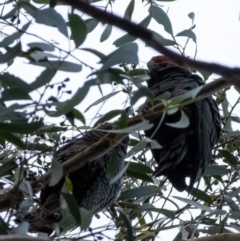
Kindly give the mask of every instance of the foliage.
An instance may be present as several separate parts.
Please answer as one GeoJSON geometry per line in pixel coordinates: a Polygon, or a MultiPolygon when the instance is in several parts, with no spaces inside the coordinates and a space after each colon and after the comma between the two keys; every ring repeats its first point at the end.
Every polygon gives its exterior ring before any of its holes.
{"type": "MultiPolygon", "coordinates": [[[[1,67],[0,83],[2,88],[0,103],[0,164],[1,188],[0,203],[4,201],[10,188],[14,187],[23,192],[23,196],[17,197],[17,191],[7,209],[1,208],[4,212],[0,220],[0,234],[26,234],[29,225],[23,218],[36,204],[40,187],[31,187],[35,180],[46,172],[52,169],[51,185],[57,182],[63,173],[62,166],[53,159],[57,149],[74,136],[81,134],[84,130],[95,127],[102,123],[118,120],[118,133],[130,132],[131,136],[126,163],[126,174],[119,199],[109,208],[102,213],[95,215],[102,223],[91,221],[92,212],[79,209],[71,194],[71,184],[65,183],[61,201],[67,204],[62,211],[63,218],[59,225],[64,227],[77,223],[82,229],[60,235],[68,239],[75,237],[97,239],[108,238],[108,230],[115,230],[116,240],[153,240],[164,231],[173,229],[176,234],[175,241],[194,236],[198,233],[211,235],[226,232],[231,228],[234,232],[239,231],[240,214],[239,210],[240,200],[239,195],[240,189],[237,184],[239,180],[239,132],[233,130],[232,122],[239,123],[239,117],[232,114],[239,101],[232,108],[227,101],[227,89],[216,93],[216,98],[223,111],[223,131],[220,142],[214,149],[212,163],[200,179],[200,174],[194,189],[189,195],[174,192],[165,177],[155,178],[151,175],[155,165],[149,152],[149,147],[161,148],[160,143],[144,137],[142,130],[150,127],[146,120],[134,127],[127,127],[127,118],[137,115],[142,97],[152,100],[152,94],[143,84],[148,78],[147,71],[139,63],[137,38],[127,33],[113,41],[115,48],[111,53],[97,49],[96,44],[102,43],[114,36],[114,25],[104,24],[100,38],[95,40],[90,33],[99,31],[99,21],[75,10],[59,4],[54,8],[49,7],[49,0],[40,0],[5,2],[0,25],[2,34],[0,59],[1,67]],[[115,105],[103,112],[96,108],[112,101],[115,105]],[[20,61],[25,63],[25,70],[16,69],[20,61]],[[102,95],[97,99],[92,93],[93,89],[102,95]],[[131,110],[128,116],[124,110],[129,105],[131,110]],[[87,71],[88,76],[73,74],[87,71]],[[44,30],[51,34],[50,39],[45,36],[44,30]],[[91,103],[84,100],[91,95],[91,103]],[[188,219],[182,214],[189,212],[188,219]],[[69,14],[64,14],[67,8],[69,14]],[[98,60],[101,65],[95,64],[98,60]],[[193,226],[192,230],[186,227],[193,226]]],[[[184,56],[189,40],[197,44],[194,28],[194,13],[188,14],[192,25],[175,34],[171,21],[163,8],[152,1],[142,1],[142,9],[147,9],[147,16],[139,21],[139,25],[150,29],[156,40],[164,46],[171,46],[184,56]],[[156,22],[159,28],[154,30],[149,27],[151,22],[156,22]]],[[[171,113],[182,101],[196,96],[196,92],[191,92],[186,96],[169,101],[169,93],[159,98],[165,105],[165,114],[171,113]]],[[[136,0],[131,0],[126,3],[124,18],[130,21],[136,8],[136,0]]],[[[182,111],[182,120],[174,124],[173,128],[185,128],[189,122],[187,117],[182,111]]],[[[114,7],[114,1],[99,1],[89,1],[93,4],[105,4],[105,10],[114,7]]],[[[210,74],[201,72],[202,76],[207,79],[210,74]]]]}

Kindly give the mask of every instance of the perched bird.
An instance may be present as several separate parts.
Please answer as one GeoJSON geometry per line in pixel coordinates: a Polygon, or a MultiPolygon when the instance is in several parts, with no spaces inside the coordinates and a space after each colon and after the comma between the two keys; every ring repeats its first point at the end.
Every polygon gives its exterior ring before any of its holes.
{"type": "MultiPolygon", "coordinates": [[[[199,169],[205,170],[211,159],[211,154],[213,146],[218,142],[220,136],[221,126],[219,110],[216,103],[213,98],[210,96],[204,99],[182,107],[175,113],[167,113],[162,123],[160,124],[161,117],[153,121],[154,126],[145,132],[146,136],[158,141],[162,148],[151,150],[153,156],[158,165],[154,173],[155,176],[165,175],[178,191],[182,191],[186,189],[185,177],[190,177],[189,191],[193,188],[199,169]],[[183,111],[189,119],[190,124],[184,128],[171,127],[166,123],[177,123],[181,117],[183,111]]],[[[166,92],[170,93],[171,98],[178,96],[199,86],[204,85],[204,82],[201,77],[192,73],[176,63],[163,56],[155,56],[147,64],[149,71],[150,78],[147,82],[148,88],[153,92],[154,98],[166,92]]],[[[150,108],[150,104],[146,104],[146,108],[150,108]]]]}
{"type": "MultiPolygon", "coordinates": [[[[79,206],[88,210],[94,209],[95,214],[105,208],[109,207],[115,200],[118,196],[121,189],[122,181],[123,177],[112,183],[110,178],[106,175],[108,166],[110,159],[111,152],[108,153],[73,172],[67,176],[71,180],[73,187],[72,193],[79,206]]],[[[66,178],[64,177],[54,186],[47,186],[41,191],[40,198],[40,204],[38,208],[29,215],[32,218],[26,218],[30,224],[29,232],[45,232],[51,234],[53,230],[54,223],[61,221],[60,200],[61,190],[66,178]]],[[[105,136],[107,132],[102,132],[94,130],[85,133],[79,138],[71,141],[57,151],[56,159],[62,163],[66,161],[85,150],[105,136]]],[[[117,164],[118,164],[113,173],[112,178],[120,172],[124,167],[124,161],[128,144],[129,137],[125,137],[115,148],[116,152],[117,164]]]]}

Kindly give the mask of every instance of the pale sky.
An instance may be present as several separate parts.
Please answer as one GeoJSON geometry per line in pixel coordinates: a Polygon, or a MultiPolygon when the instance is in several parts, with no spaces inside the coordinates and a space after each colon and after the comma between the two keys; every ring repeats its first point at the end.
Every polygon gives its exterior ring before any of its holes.
{"type": "MultiPolygon", "coordinates": [[[[195,12],[195,21],[196,27],[193,31],[197,34],[197,59],[213,62],[217,62],[232,67],[236,66],[240,67],[240,23],[239,19],[240,7],[240,1],[236,0],[179,0],[177,1],[168,3],[162,2],[157,2],[167,11],[172,22],[173,30],[175,34],[191,27],[191,21],[187,15],[191,12],[195,12]]],[[[104,28],[99,24],[96,30],[91,33],[82,47],[96,48],[105,54],[109,53],[116,48],[112,44],[116,39],[125,33],[115,29],[111,37],[106,41],[102,43],[99,42],[100,36],[104,28]]],[[[19,59],[9,69],[10,72],[15,74],[27,81],[33,81],[36,75],[41,73],[42,68],[26,64],[26,59],[19,59]]],[[[46,39],[58,41],[61,47],[68,50],[69,44],[66,38],[52,28],[47,28],[39,24],[36,32],[35,24],[30,30],[46,39]]],[[[71,87],[67,86],[74,91],[83,84],[85,78],[89,73],[89,69],[84,67],[82,72],[73,74],[61,72],[55,77],[56,81],[61,81],[67,77],[71,77],[71,87]]],[[[146,67],[145,63],[153,56],[160,54],[145,45],[140,41],[136,41],[139,45],[139,53],[140,67],[146,67]]],[[[100,113],[105,113],[111,109],[121,108],[121,104],[125,99],[127,95],[118,95],[110,100],[101,110],[100,113]]],[[[92,88],[88,96],[77,108],[83,112],[86,107],[101,97],[100,92],[96,89],[92,88]]],[[[93,66],[97,66],[98,59],[91,54],[86,54],[82,51],[78,51],[80,59],[93,66]]],[[[119,15],[123,15],[126,7],[127,0],[118,0],[113,6],[113,12],[117,12],[119,15]]],[[[136,7],[133,16],[134,21],[138,23],[146,16],[148,6],[145,9],[136,7]]],[[[172,232],[160,232],[159,240],[169,241],[173,239],[177,233],[176,229],[172,232]]],[[[164,36],[170,38],[164,31],[162,26],[156,24],[153,19],[149,27],[164,36]]],[[[87,114],[88,123],[99,109],[100,105],[92,108],[87,114]]],[[[195,52],[195,45],[190,39],[187,52],[192,58],[195,52]]],[[[238,98],[236,92],[232,92],[228,99],[232,102],[238,98]]],[[[104,87],[103,91],[106,95],[112,91],[112,87],[108,85],[104,87]]],[[[30,37],[24,34],[24,41],[36,41],[36,38],[30,37]]],[[[66,13],[65,7],[56,7],[57,11],[66,13]]],[[[142,1],[136,0],[137,6],[141,6],[142,1]]],[[[181,194],[177,192],[173,194],[186,196],[186,193],[181,194]]],[[[101,5],[106,4],[106,0],[97,4],[101,5]]],[[[179,202],[179,206],[184,206],[184,203],[179,202]]],[[[2,65],[0,71],[6,67],[2,65]]],[[[37,94],[33,97],[38,98],[37,94]]]]}

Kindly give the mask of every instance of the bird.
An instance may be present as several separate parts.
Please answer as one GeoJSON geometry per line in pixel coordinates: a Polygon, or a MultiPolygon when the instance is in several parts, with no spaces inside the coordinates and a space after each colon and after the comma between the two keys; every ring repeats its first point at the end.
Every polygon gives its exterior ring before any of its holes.
{"type": "MultiPolygon", "coordinates": [[[[187,187],[186,182],[186,177],[190,177],[189,187],[188,191],[191,192],[197,177],[199,169],[202,169],[201,175],[203,174],[212,157],[212,149],[219,139],[221,131],[221,121],[218,107],[211,95],[201,100],[179,108],[177,112],[169,113],[167,112],[162,122],[160,117],[152,121],[153,125],[151,129],[145,131],[145,136],[156,140],[162,147],[158,149],[151,149],[152,154],[157,164],[157,166],[153,174],[156,178],[162,175],[166,176],[175,189],[180,192],[184,191],[187,187]],[[168,125],[179,122],[184,111],[189,121],[189,126],[182,128],[178,128],[168,125]]],[[[152,58],[147,64],[149,71],[149,79],[146,84],[153,94],[154,98],[168,92],[171,98],[184,94],[186,92],[205,84],[202,78],[198,75],[191,72],[187,69],[162,55],[152,58]]],[[[150,108],[152,104],[145,103],[145,110],[150,108]]],[[[154,100],[153,104],[157,103],[154,100]]]]}
{"type": "MultiPolygon", "coordinates": [[[[87,210],[92,210],[96,213],[110,206],[118,197],[122,186],[123,173],[117,181],[113,182],[110,181],[124,169],[125,163],[124,161],[128,145],[129,138],[128,136],[115,146],[115,150],[117,163],[116,167],[111,175],[107,175],[107,171],[111,156],[112,151],[111,151],[71,173],[68,176],[72,183],[72,194],[77,202],[78,206],[87,210]]],[[[61,190],[67,177],[64,176],[55,186],[47,186],[41,190],[38,209],[28,214],[26,220],[30,223],[29,232],[44,232],[50,235],[54,230],[54,225],[61,220],[60,202],[61,190]]],[[[62,163],[82,152],[97,142],[105,136],[107,132],[102,132],[98,130],[93,130],[84,133],[80,138],[74,139],[59,149],[56,154],[56,160],[62,163]]],[[[104,125],[100,127],[104,130],[104,125]]]]}

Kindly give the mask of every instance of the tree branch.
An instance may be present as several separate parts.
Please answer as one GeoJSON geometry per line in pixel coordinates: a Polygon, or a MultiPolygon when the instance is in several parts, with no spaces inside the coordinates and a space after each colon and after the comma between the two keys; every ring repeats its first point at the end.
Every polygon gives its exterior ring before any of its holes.
{"type": "MultiPolygon", "coordinates": [[[[129,134],[125,133],[117,134],[115,133],[108,133],[100,140],[94,144],[84,151],[78,154],[72,158],[62,164],[64,173],[66,175],[73,172],[82,167],[87,163],[99,158],[108,152],[120,142],[129,134]]],[[[204,85],[196,98],[190,100],[186,100],[179,105],[182,106],[195,102],[204,98],[220,90],[229,86],[231,82],[231,79],[220,78],[210,83],[205,85],[204,85]]],[[[161,102],[151,108],[144,114],[140,114],[132,118],[129,118],[127,124],[128,127],[141,123],[143,119],[151,121],[157,118],[161,115],[165,108],[165,107],[161,102]]],[[[4,211],[12,206],[12,200],[16,200],[14,198],[17,192],[17,186],[13,186],[8,192],[4,194],[0,201],[0,211],[4,211]]],[[[37,188],[46,186],[50,179],[51,175],[51,171],[49,171],[43,175],[39,177],[33,182],[31,182],[32,188],[37,188]],[[42,183],[43,185],[38,185],[42,183]]],[[[117,128],[117,123],[109,124],[109,127],[113,128],[117,128]]]]}
{"type": "Polygon", "coordinates": [[[2,240],[3,241],[48,241],[53,240],[48,238],[42,237],[34,237],[23,235],[0,235],[0,241],[2,240]]]}
{"type": "Polygon", "coordinates": [[[240,234],[232,233],[226,233],[222,234],[216,235],[204,237],[193,239],[188,239],[188,241],[239,241],[240,239],[240,234]]]}
{"type": "Polygon", "coordinates": [[[176,53],[165,47],[157,41],[155,40],[153,35],[150,31],[146,29],[141,26],[124,19],[120,17],[102,10],[83,1],[69,0],[60,0],[70,6],[95,18],[104,23],[107,23],[117,27],[138,38],[145,42],[149,46],[158,51],[167,57],[171,59],[177,63],[183,66],[187,65],[188,66],[195,68],[199,70],[203,70],[207,71],[211,73],[215,73],[225,77],[231,77],[234,85],[240,87],[240,68],[231,68],[215,63],[208,63],[201,61],[197,61],[180,55],[176,53]]]}

